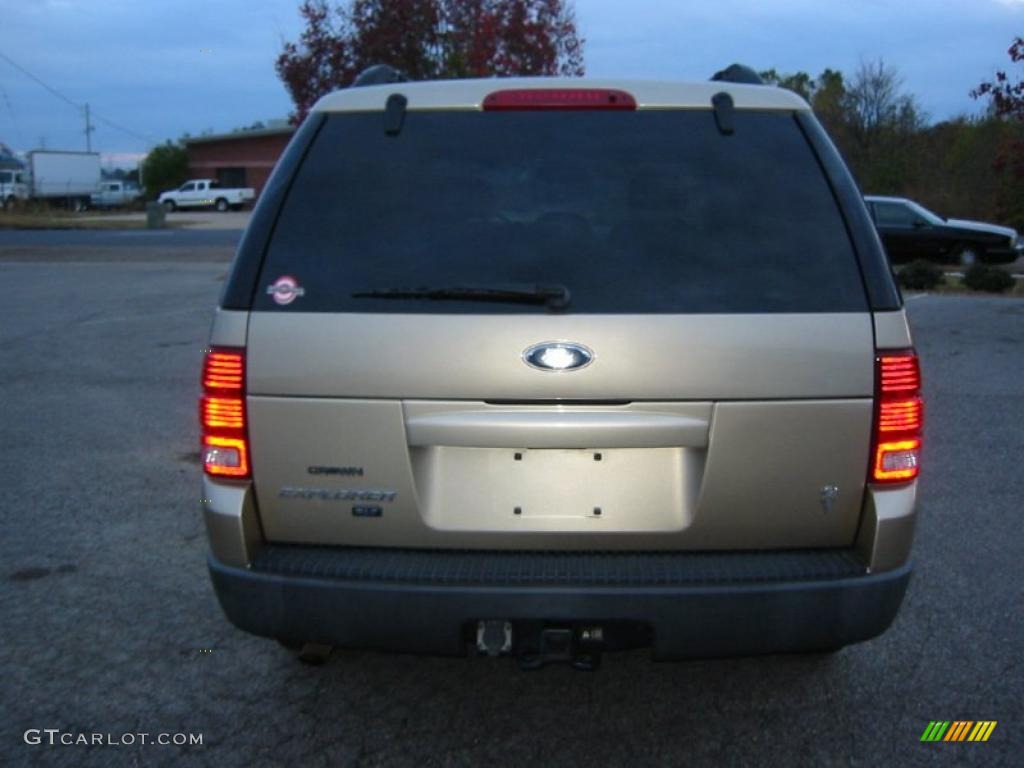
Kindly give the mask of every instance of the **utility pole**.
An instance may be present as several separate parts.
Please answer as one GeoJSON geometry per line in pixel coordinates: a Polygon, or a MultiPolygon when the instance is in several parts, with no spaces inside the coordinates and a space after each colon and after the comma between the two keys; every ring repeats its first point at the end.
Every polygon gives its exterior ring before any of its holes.
{"type": "Polygon", "coordinates": [[[88,103],[84,104],[85,128],[84,132],[86,137],[87,151],[91,153],[91,134],[95,129],[90,120],[90,108],[88,103]]]}

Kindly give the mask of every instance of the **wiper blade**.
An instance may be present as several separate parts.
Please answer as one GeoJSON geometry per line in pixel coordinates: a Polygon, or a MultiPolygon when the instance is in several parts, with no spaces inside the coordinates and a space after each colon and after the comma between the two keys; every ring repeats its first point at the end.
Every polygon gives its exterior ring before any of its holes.
{"type": "Polygon", "coordinates": [[[373,289],[351,293],[352,298],[403,299],[416,299],[446,301],[479,301],[534,304],[543,304],[553,310],[563,310],[570,304],[570,292],[566,287],[556,284],[541,285],[479,286],[459,286],[443,288],[430,288],[426,287],[373,289]]]}

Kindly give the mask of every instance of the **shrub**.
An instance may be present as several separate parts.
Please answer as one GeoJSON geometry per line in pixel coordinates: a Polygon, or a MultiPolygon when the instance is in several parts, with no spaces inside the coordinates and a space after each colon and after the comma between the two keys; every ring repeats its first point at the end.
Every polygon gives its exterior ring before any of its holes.
{"type": "Polygon", "coordinates": [[[1002,293],[1014,287],[1015,280],[1007,271],[993,267],[979,264],[975,264],[966,271],[963,280],[965,286],[974,290],[995,293],[1002,293]]]}
{"type": "Polygon", "coordinates": [[[923,260],[915,260],[899,271],[897,276],[899,284],[904,288],[918,290],[930,290],[944,283],[944,274],[940,268],[930,262],[923,260]]]}
{"type": "Polygon", "coordinates": [[[141,167],[141,176],[144,182],[145,194],[148,199],[155,199],[163,191],[175,189],[188,179],[189,165],[187,153],[183,146],[169,142],[152,149],[143,161],[141,167]]]}

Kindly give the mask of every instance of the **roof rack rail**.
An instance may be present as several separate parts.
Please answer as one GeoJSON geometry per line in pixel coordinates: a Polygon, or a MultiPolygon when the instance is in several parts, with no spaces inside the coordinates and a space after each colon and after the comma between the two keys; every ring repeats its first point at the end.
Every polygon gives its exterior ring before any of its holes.
{"type": "Polygon", "coordinates": [[[355,78],[350,87],[357,87],[379,85],[392,83],[407,82],[409,79],[403,72],[385,64],[377,64],[366,68],[355,78]]]}
{"type": "Polygon", "coordinates": [[[755,70],[745,65],[734,63],[728,67],[715,73],[710,80],[717,81],[757,85],[764,85],[765,83],[755,70]]]}

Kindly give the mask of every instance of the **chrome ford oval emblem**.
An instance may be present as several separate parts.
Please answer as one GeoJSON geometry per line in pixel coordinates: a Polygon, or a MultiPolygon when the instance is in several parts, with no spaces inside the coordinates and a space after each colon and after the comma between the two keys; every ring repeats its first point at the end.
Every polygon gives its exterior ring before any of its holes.
{"type": "Polygon", "coordinates": [[[587,366],[594,360],[594,354],[590,349],[580,344],[569,342],[544,342],[531,346],[525,350],[522,357],[526,364],[539,370],[557,372],[577,370],[587,366]]]}

